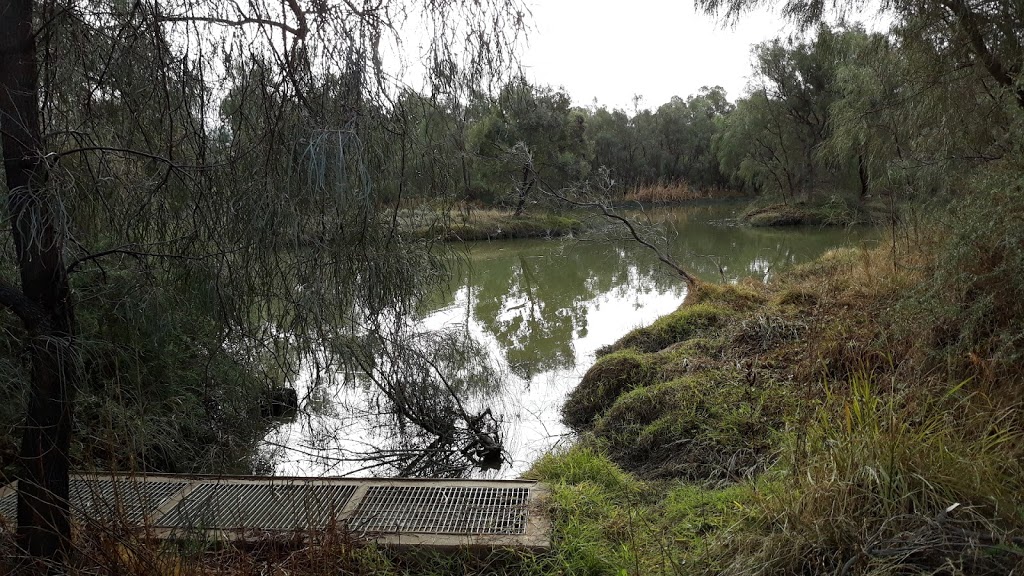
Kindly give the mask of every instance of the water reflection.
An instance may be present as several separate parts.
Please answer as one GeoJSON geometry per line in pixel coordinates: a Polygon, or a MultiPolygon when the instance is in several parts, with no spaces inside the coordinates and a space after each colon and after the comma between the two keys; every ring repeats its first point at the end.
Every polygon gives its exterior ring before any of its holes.
{"type": "MultiPolygon", "coordinates": [[[[491,337],[512,374],[527,380],[550,370],[572,370],[583,358],[575,344],[587,337],[591,330],[590,305],[609,299],[630,301],[638,312],[646,308],[649,298],[675,297],[677,304],[685,294],[681,279],[662,265],[651,252],[631,241],[596,242],[585,240],[557,241],[506,241],[471,246],[470,265],[459,280],[466,300],[457,305],[452,299],[437,309],[464,307],[468,315],[461,320],[475,325],[491,337]]],[[[774,271],[814,257],[827,249],[865,238],[866,231],[804,229],[774,230],[755,229],[735,225],[735,205],[664,210],[643,215],[662,225],[665,241],[661,247],[687,269],[710,281],[733,281],[749,275],[766,281],[774,271]]],[[[628,315],[620,319],[621,330],[608,337],[610,341],[640,322],[641,316],[628,315]]]]}
{"type": "MultiPolygon", "coordinates": [[[[449,292],[439,294],[433,306],[422,314],[424,330],[457,329],[479,341],[499,360],[498,370],[507,373],[505,389],[497,393],[481,391],[471,400],[476,410],[490,408],[502,426],[502,436],[512,459],[511,466],[485,475],[513,477],[525,470],[537,457],[566,435],[559,419],[559,407],[593,360],[595,349],[614,341],[631,329],[648,323],[678,307],[686,293],[681,279],[635,242],[593,241],[585,238],[559,241],[502,241],[469,245],[468,261],[449,292]]],[[[834,247],[860,242],[871,236],[870,231],[805,229],[767,230],[737,226],[734,219],[741,206],[714,206],[653,211],[641,215],[664,227],[665,251],[702,279],[734,281],[742,277],[767,278],[779,270],[813,258],[834,247]]],[[[335,399],[348,405],[336,408],[334,420],[346,422],[345,446],[389,446],[397,435],[358,416],[367,409],[351,393],[339,392],[335,399]]],[[[277,473],[338,474],[351,470],[334,458],[329,469],[292,450],[281,450],[277,473]]],[[[302,430],[311,435],[323,432],[312,421],[288,430],[279,430],[273,441],[279,445],[308,447],[313,444],[302,430]]]]}

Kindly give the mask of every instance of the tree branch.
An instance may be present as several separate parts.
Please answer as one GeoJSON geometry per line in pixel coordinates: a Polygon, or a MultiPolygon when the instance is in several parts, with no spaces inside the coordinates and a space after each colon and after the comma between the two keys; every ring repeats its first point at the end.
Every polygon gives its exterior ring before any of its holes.
{"type": "Polygon", "coordinates": [[[634,224],[630,219],[615,212],[604,203],[596,201],[584,201],[571,198],[559,191],[537,187],[543,192],[555,198],[572,206],[583,208],[598,209],[606,218],[620,222],[625,226],[635,241],[652,251],[659,260],[672,269],[683,278],[691,292],[696,291],[698,284],[697,278],[688,272],[660,249],[641,235],[634,224]]]}
{"type": "Polygon", "coordinates": [[[72,274],[78,266],[84,263],[104,257],[117,254],[128,256],[141,260],[148,258],[155,258],[192,261],[203,261],[218,256],[222,256],[236,252],[244,247],[240,247],[230,250],[226,250],[200,255],[191,255],[167,253],[146,252],[130,249],[133,245],[129,244],[121,247],[105,250],[80,257],[70,264],[67,268],[67,274],[72,274]]]}
{"type": "Polygon", "coordinates": [[[93,151],[117,153],[137,156],[163,163],[178,171],[199,171],[211,169],[222,165],[213,164],[209,165],[184,165],[178,164],[168,158],[143,151],[123,148],[104,146],[89,146],[66,150],[58,153],[54,153],[49,156],[59,160],[66,156],[93,151]]]}
{"type": "Polygon", "coordinates": [[[244,17],[237,19],[233,19],[217,17],[186,16],[180,15],[160,15],[156,17],[156,22],[198,22],[233,27],[241,27],[249,25],[266,26],[278,28],[298,37],[304,37],[306,33],[305,20],[301,18],[302,28],[296,28],[279,21],[264,18],[254,17],[244,17]]]}

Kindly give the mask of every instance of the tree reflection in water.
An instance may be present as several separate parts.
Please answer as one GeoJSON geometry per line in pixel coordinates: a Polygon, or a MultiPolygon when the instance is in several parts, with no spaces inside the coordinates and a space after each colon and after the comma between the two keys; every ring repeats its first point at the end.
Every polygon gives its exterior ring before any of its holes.
{"type": "MultiPolygon", "coordinates": [[[[585,239],[482,242],[468,245],[467,263],[450,291],[437,295],[430,309],[423,311],[423,328],[428,331],[448,328],[478,341],[499,362],[491,375],[463,381],[459,394],[467,400],[462,410],[453,404],[447,391],[424,384],[418,397],[428,413],[458,430],[446,447],[459,463],[443,460],[433,469],[414,457],[417,449],[427,453],[437,448],[429,423],[379,417],[381,410],[351,396],[337,397],[335,402],[346,402],[344,428],[342,447],[369,446],[385,457],[401,453],[393,468],[421,474],[464,474],[514,477],[566,433],[559,420],[559,407],[591,362],[596,348],[613,342],[634,327],[648,323],[680,306],[686,287],[676,274],[660,265],[654,256],[632,242],[585,239]],[[489,410],[497,433],[513,464],[495,472],[493,457],[484,440],[474,445],[474,433],[466,420],[489,410]],[[474,466],[467,454],[480,461],[474,466]]],[[[755,229],[734,224],[739,205],[713,206],[654,210],[644,213],[662,224],[669,254],[705,281],[733,281],[746,277],[762,279],[792,265],[814,258],[829,249],[871,239],[871,230],[809,229],[755,229]]],[[[317,473],[315,464],[279,464],[279,472],[317,473]]],[[[343,452],[328,454],[332,472],[353,469],[354,464],[343,462],[343,452]]],[[[284,444],[305,442],[299,434],[284,444]]],[[[308,423],[311,436],[318,424],[308,423]]]]}

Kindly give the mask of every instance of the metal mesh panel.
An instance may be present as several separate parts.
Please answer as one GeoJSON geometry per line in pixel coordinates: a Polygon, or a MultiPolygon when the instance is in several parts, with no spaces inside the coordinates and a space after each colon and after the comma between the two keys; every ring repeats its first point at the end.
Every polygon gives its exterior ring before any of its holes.
{"type": "MultiPolygon", "coordinates": [[[[188,485],[186,482],[165,482],[143,481],[129,478],[113,479],[72,478],[69,482],[70,507],[76,521],[90,520],[107,522],[112,521],[122,521],[131,525],[141,525],[145,517],[153,513],[170,497],[188,485]]],[[[17,494],[13,491],[0,499],[0,513],[10,525],[15,525],[17,518],[17,494]]]]}
{"type": "Polygon", "coordinates": [[[0,515],[9,525],[13,525],[16,521],[17,493],[12,491],[0,499],[0,515]]]}
{"type": "Polygon", "coordinates": [[[133,525],[141,525],[144,517],[152,513],[169,498],[187,486],[187,482],[159,482],[134,480],[129,478],[117,479],[96,479],[72,478],[69,487],[71,509],[78,519],[109,520],[120,520],[133,525]]]}
{"type": "Polygon", "coordinates": [[[356,488],[351,485],[286,484],[250,484],[246,483],[212,484],[199,485],[156,523],[163,527],[185,529],[232,529],[287,530],[313,528],[322,528],[338,515],[356,488]]]}
{"type": "Polygon", "coordinates": [[[369,532],[427,533],[438,534],[525,534],[529,488],[439,487],[377,486],[369,488],[353,518],[352,527],[369,532]]]}

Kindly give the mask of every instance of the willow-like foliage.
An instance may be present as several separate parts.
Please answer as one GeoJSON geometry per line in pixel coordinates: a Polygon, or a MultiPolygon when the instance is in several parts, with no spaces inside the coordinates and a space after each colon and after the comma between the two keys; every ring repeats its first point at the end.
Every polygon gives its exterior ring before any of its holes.
{"type": "MultiPolygon", "coordinates": [[[[441,106],[502,78],[514,65],[514,47],[524,27],[525,10],[516,0],[392,2],[298,0],[249,2],[81,0],[11,0],[0,3],[0,13],[30,14],[38,79],[23,70],[4,70],[4,80],[21,78],[38,92],[38,109],[27,110],[26,100],[4,100],[3,130],[28,134],[17,142],[29,151],[32,179],[9,181],[20,161],[11,145],[5,152],[16,234],[1,264],[8,281],[32,254],[56,250],[72,292],[58,337],[62,387],[75,388],[65,399],[69,415],[77,392],[88,419],[75,424],[78,457],[107,466],[132,466],[137,455],[151,467],[212,471],[236,466],[215,449],[238,441],[224,438],[248,423],[256,437],[251,410],[262,393],[311,371],[336,376],[374,369],[367,359],[387,345],[402,347],[401,360],[423,356],[413,317],[422,299],[446,281],[452,254],[442,246],[403,233],[398,211],[409,182],[406,160],[437,157],[429,142],[409,143],[418,119],[396,100],[405,90],[396,73],[407,65],[423,78],[426,105],[441,106]],[[18,119],[37,115],[40,129],[18,119]],[[156,445],[159,458],[140,455],[156,445]]],[[[401,371],[398,366],[372,376],[389,414],[415,410],[387,392],[401,371]]],[[[12,377],[4,396],[19,400],[34,379],[12,353],[3,367],[12,377]]],[[[21,339],[35,338],[30,317],[20,312],[29,334],[10,321],[5,346],[13,352],[21,339]]],[[[453,182],[450,160],[427,163],[433,182],[453,182]]],[[[17,313],[18,294],[5,283],[5,304],[17,313]]],[[[433,186],[442,209],[454,186],[433,186]]],[[[442,401],[459,407],[454,389],[442,401]]],[[[14,411],[5,407],[6,424],[13,425],[14,411]]]]}

